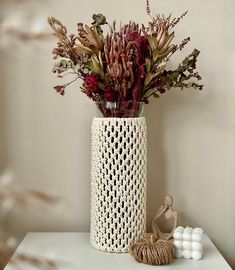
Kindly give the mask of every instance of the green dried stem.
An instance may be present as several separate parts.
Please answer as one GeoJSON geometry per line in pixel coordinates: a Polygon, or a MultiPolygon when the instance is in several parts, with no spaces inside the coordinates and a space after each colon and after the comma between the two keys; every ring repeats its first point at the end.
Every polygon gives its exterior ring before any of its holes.
{"type": "Polygon", "coordinates": [[[194,49],[194,50],[190,55],[186,57],[178,67],[176,70],[172,71],[167,71],[167,74],[165,78],[165,85],[166,89],[169,89],[173,87],[177,87],[182,89],[185,88],[189,88],[193,87],[194,89],[201,90],[203,89],[203,85],[199,84],[196,82],[188,81],[191,79],[201,80],[201,76],[196,71],[195,73],[197,59],[200,53],[200,51],[196,49],[194,49]]]}
{"type": "MultiPolygon", "coordinates": [[[[197,83],[197,81],[201,80],[201,76],[196,71],[196,65],[197,59],[201,51],[194,49],[192,53],[183,60],[175,70],[159,70],[159,73],[155,75],[152,73],[147,74],[152,76],[151,80],[146,89],[145,93],[142,99],[145,103],[149,103],[149,98],[152,96],[156,98],[159,98],[161,94],[162,94],[174,87],[175,88],[181,88],[182,91],[185,88],[193,88],[197,90],[202,90],[204,85],[197,83]],[[192,82],[191,79],[197,80],[192,82]]],[[[161,64],[164,65],[164,62],[161,64]]]]}
{"type": "Polygon", "coordinates": [[[102,26],[106,24],[107,24],[106,17],[102,14],[98,13],[100,14],[92,14],[94,15],[92,17],[94,21],[92,22],[93,28],[94,26],[97,30],[99,34],[103,33],[102,26]]]}

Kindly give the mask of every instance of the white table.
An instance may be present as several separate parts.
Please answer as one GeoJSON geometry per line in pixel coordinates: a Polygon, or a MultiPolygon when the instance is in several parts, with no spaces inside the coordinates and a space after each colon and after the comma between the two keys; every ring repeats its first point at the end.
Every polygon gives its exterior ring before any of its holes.
{"type": "MultiPolygon", "coordinates": [[[[58,265],[58,270],[114,270],[146,270],[161,269],[168,270],[172,269],[189,270],[191,269],[196,270],[226,270],[231,269],[230,267],[207,236],[204,237],[204,254],[203,259],[199,261],[180,259],[176,259],[172,264],[165,266],[151,266],[137,263],[129,254],[115,254],[99,251],[90,246],[89,241],[89,233],[28,233],[19,246],[15,254],[22,252],[41,257],[46,257],[55,261],[58,265]]],[[[36,268],[27,264],[28,265],[22,265],[20,269],[29,270],[36,268]]],[[[6,267],[5,270],[17,270],[10,262],[6,267]]]]}

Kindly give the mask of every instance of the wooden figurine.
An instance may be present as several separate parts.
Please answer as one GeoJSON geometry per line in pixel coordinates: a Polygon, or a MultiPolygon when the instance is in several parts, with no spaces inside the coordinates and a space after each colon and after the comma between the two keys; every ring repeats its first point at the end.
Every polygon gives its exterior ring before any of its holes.
{"type": "Polygon", "coordinates": [[[173,234],[175,229],[177,225],[177,212],[172,208],[173,202],[173,197],[170,195],[166,195],[165,197],[164,204],[160,206],[159,210],[158,210],[156,215],[152,222],[152,226],[153,232],[157,239],[161,239],[170,240],[173,238],[173,234]],[[164,219],[164,223],[168,223],[173,221],[173,225],[171,226],[170,231],[165,232],[160,229],[159,222],[160,219],[164,219]]]}

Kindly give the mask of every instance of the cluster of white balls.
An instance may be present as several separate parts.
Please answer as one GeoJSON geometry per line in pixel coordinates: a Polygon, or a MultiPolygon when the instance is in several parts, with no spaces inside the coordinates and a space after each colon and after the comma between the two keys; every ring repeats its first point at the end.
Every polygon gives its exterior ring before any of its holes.
{"type": "Polygon", "coordinates": [[[182,226],[176,228],[173,235],[174,241],[174,245],[176,249],[176,258],[180,258],[191,259],[199,260],[202,258],[203,248],[202,243],[203,235],[203,231],[201,228],[197,228],[193,229],[190,227],[183,228],[182,226]]]}

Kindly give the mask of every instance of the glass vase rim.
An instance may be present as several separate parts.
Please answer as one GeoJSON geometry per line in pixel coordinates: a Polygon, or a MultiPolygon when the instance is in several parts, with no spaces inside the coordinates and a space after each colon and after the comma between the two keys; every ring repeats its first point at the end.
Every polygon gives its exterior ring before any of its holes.
{"type": "Polygon", "coordinates": [[[141,105],[147,104],[143,101],[108,101],[103,100],[99,101],[95,101],[95,103],[102,104],[110,103],[115,104],[113,103],[118,104],[134,104],[132,103],[139,104],[143,104],[141,105]]]}

